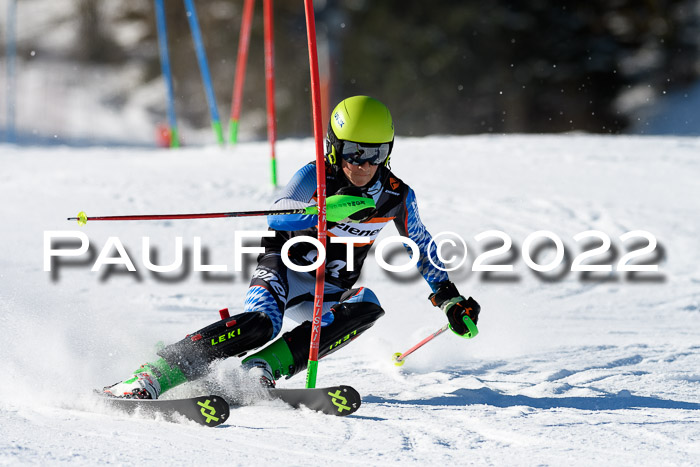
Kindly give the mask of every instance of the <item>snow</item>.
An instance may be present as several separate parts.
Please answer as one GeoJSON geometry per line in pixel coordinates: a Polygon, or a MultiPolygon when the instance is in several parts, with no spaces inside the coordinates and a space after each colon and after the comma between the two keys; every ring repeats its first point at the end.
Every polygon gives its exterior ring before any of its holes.
{"type": "MultiPolygon", "coordinates": [[[[216,320],[220,307],[240,312],[253,261],[240,272],[233,271],[233,232],[265,229],[264,218],[145,222],[91,222],[81,228],[64,220],[82,210],[92,215],[204,212],[265,209],[275,194],[268,183],[268,145],[248,142],[233,149],[187,147],[176,151],[130,148],[1,145],[0,204],[0,320],[4,344],[0,348],[0,464],[89,465],[108,463],[251,465],[279,462],[285,465],[491,464],[496,465],[693,465],[700,459],[700,272],[698,265],[700,139],[685,137],[611,136],[510,136],[397,138],[392,163],[395,173],[416,190],[422,219],[433,234],[451,230],[464,238],[470,251],[465,265],[450,274],[463,294],[475,297],[482,305],[479,336],[469,341],[446,332],[409,357],[401,368],[392,365],[391,354],[405,350],[444,325],[444,317],[427,302],[428,287],[416,273],[388,274],[369,258],[359,283],[372,287],[388,313],[354,343],[320,362],[318,385],[351,384],[364,396],[359,412],[341,419],[269,402],[233,409],[230,421],[215,429],[105,412],[89,396],[91,390],[115,382],[154,356],[156,341],[172,342],[216,320]],[[625,253],[640,246],[618,238],[627,231],[645,230],[657,238],[658,247],[635,262],[659,265],[659,272],[567,273],[574,256],[601,243],[573,241],[576,233],[598,229],[612,239],[612,251],[594,259],[614,267],[625,253]],[[525,237],[539,230],[553,231],[566,246],[565,264],[549,273],[535,273],[521,258],[525,237]],[[43,270],[44,232],[79,230],[89,236],[91,251],[49,272],[43,270]],[[475,256],[501,244],[490,238],[477,243],[475,235],[495,228],[513,238],[512,251],[494,259],[515,266],[512,273],[471,272],[475,256]],[[139,273],[128,273],[122,268],[89,270],[110,236],[120,238],[139,273]],[[189,263],[173,273],[151,274],[142,262],[142,237],[149,237],[159,264],[169,264],[175,257],[175,237],[182,237],[189,263]],[[195,237],[201,237],[206,263],[227,265],[228,272],[194,273],[191,260],[195,237]]],[[[278,145],[279,179],[285,182],[299,166],[314,157],[312,140],[285,140],[278,145]]],[[[226,385],[238,364],[232,359],[218,365],[210,381],[226,385]]],[[[554,258],[552,247],[532,256],[542,265],[554,258]]],[[[281,387],[303,387],[304,375],[280,383],[281,387]]],[[[174,389],[176,395],[196,394],[201,384],[174,389]]],[[[390,225],[379,239],[397,233],[390,225]]],[[[392,261],[400,264],[407,257],[399,253],[392,261]]]]}

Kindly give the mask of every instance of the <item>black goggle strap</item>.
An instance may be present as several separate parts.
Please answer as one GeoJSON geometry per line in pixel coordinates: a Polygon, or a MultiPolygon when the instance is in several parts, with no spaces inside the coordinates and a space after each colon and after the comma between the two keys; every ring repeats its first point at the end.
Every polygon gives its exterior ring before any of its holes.
{"type": "Polygon", "coordinates": [[[329,122],[327,135],[325,145],[325,154],[328,162],[333,165],[338,164],[337,154],[339,154],[342,147],[342,145],[335,134],[330,123],[329,122]]]}

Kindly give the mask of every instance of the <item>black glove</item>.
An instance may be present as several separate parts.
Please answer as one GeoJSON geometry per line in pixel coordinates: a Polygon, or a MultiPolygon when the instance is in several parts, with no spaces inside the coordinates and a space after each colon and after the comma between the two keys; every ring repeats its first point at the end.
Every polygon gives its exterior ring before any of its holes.
{"type": "Polygon", "coordinates": [[[460,295],[455,285],[450,281],[442,282],[437,291],[429,296],[431,303],[444,311],[454,332],[460,335],[466,334],[468,329],[463,320],[463,316],[469,316],[474,323],[477,324],[480,306],[471,296],[467,299],[460,295]]]}

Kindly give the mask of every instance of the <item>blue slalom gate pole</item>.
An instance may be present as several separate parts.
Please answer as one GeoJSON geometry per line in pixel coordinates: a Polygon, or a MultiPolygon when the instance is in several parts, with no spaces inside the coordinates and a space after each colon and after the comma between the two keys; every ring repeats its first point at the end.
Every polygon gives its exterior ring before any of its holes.
{"type": "Polygon", "coordinates": [[[10,0],[8,3],[7,28],[6,49],[6,58],[7,62],[6,71],[6,77],[7,81],[6,90],[6,140],[9,142],[14,142],[16,137],[15,130],[16,98],[16,71],[15,67],[16,57],[16,24],[17,0],[10,0]]]}
{"type": "Polygon", "coordinates": [[[179,133],[178,135],[174,98],[174,94],[172,74],[170,65],[169,52],[167,38],[167,30],[164,0],[155,0],[155,8],[158,39],[161,67],[166,86],[167,100],[167,109],[170,137],[170,146],[173,148],[179,147],[179,133]]]}
{"type": "Polygon", "coordinates": [[[184,0],[187,15],[193,39],[198,62],[204,85],[211,116],[212,124],[217,140],[220,145],[224,145],[224,139],[221,124],[218,113],[217,106],[206,56],[198,20],[193,0],[184,0]]]}

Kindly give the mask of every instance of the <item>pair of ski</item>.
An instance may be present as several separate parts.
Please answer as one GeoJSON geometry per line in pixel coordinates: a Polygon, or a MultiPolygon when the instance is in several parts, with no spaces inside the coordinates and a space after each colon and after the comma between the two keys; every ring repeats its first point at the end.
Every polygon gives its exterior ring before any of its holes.
{"type": "MultiPolygon", "coordinates": [[[[130,414],[137,413],[156,415],[161,415],[165,418],[171,420],[183,417],[205,426],[214,427],[227,421],[230,414],[230,406],[244,405],[243,401],[232,400],[228,401],[219,395],[207,395],[196,397],[170,400],[164,399],[151,400],[104,397],[109,406],[130,414]]],[[[349,386],[342,385],[323,388],[296,389],[278,388],[265,390],[271,400],[280,400],[295,408],[304,407],[330,415],[345,416],[354,413],[361,406],[361,397],[355,389],[349,386]]]]}

